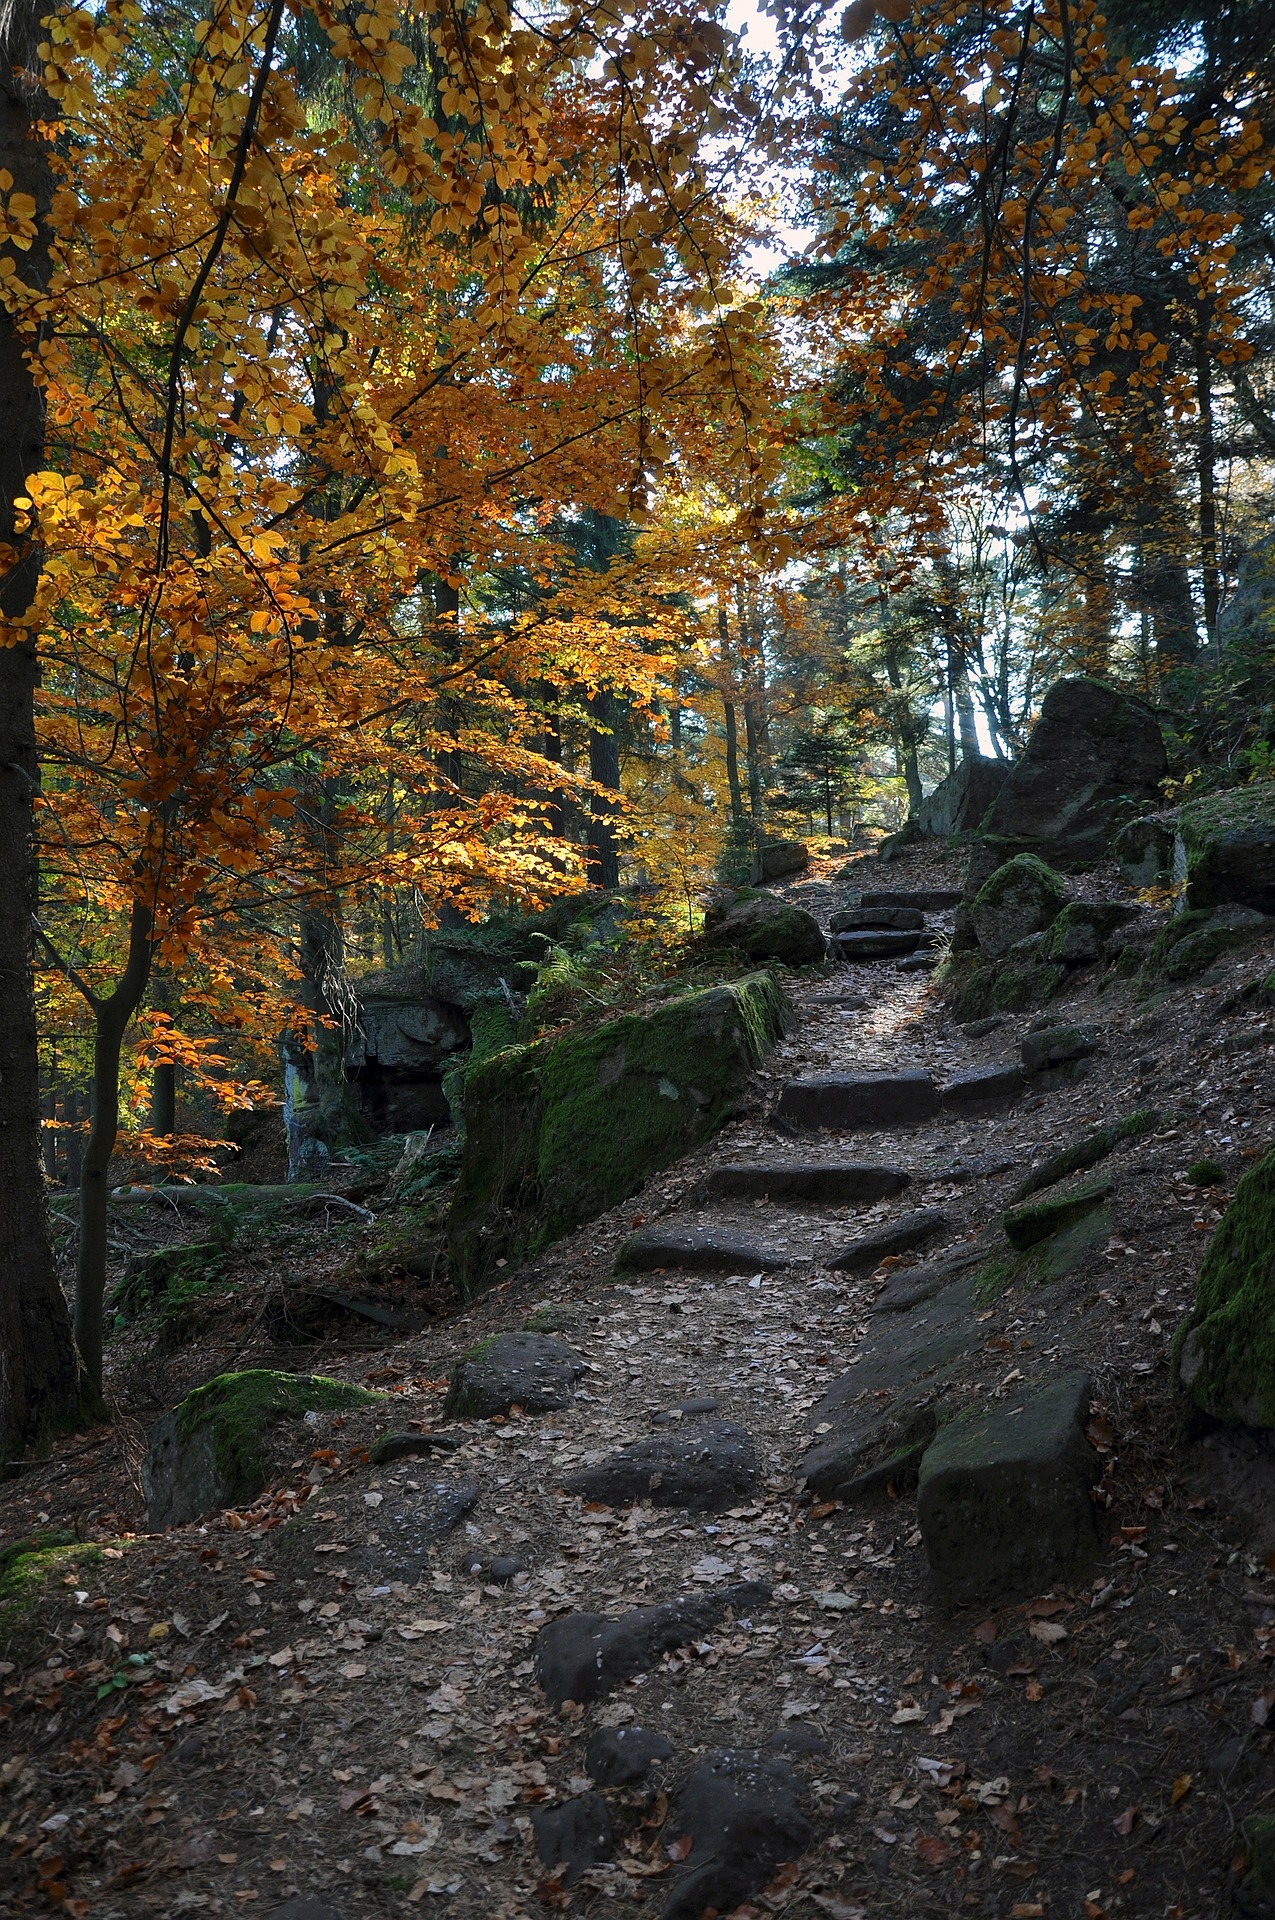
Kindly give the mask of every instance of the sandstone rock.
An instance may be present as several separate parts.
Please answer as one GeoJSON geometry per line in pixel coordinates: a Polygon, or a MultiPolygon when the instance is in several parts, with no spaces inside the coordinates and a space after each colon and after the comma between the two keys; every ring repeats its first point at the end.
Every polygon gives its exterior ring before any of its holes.
{"type": "Polygon", "coordinates": [[[1197,1279],[1194,1304],[1175,1342],[1175,1358],[1180,1380],[1202,1412],[1228,1424],[1275,1429],[1275,1310],[1272,1305],[1272,1274],[1275,1270],[1275,1155],[1272,1151],[1239,1181],[1223,1221],[1214,1231],[1197,1279]]]}
{"type": "Polygon", "coordinates": [[[656,1271],[664,1269],[745,1273],[776,1271],[788,1263],[789,1253],[766,1249],[730,1228],[662,1223],[638,1230],[623,1241],[615,1256],[615,1271],[656,1271]]]}
{"type": "Polygon", "coordinates": [[[968,910],[979,948],[994,959],[1007,955],[1021,941],[1045,930],[1066,905],[1066,886],[1061,876],[1032,854],[1019,854],[996,869],[979,889],[968,910]]]}
{"type": "Polygon", "coordinates": [[[657,1506],[713,1511],[741,1503],[752,1493],[757,1481],[757,1463],[753,1442],[743,1428],[726,1421],[704,1419],[684,1430],[664,1432],[624,1447],[598,1465],[569,1475],[563,1483],[568,1492],[612,1506],[642,1502],[657,1506]]]}
{"type": "Polygon", "coordinates": [[[1186,802],[1180,810],[1175,855],[1175,878],[1184,885],[1187,905],[1204,910],[1234,901],[1267,914],[1275,913],[1275,785],[1259,782],[1186,802]]]}
{"type": "Polygon", "coordinates": [[[1087,678],[1058,681],[1048,692],[1029,742],[1007,777],[983,822],[983,832],[1027,850],[1035,847],[1055,865],[1072,872],[1095,865],[1105,856],[1122,817],[1132,807],[1144,808],[1157,800],[1168,761],[1159,727],[1151,710],[1135,697],[1107,683],[1087,678]]]}
{"type": "Polygon", "coordinates": [[[650,1177],[713,1134],[736,1109],[761,1058],[783,1029],[786,1002],[770,974],[758,974],[724,985],[684,994],[648,1012],[629,1014],[592,1028],[501,1052],[468,1073],[465,1096],[467,1127],[460,1178],[447,1227],[453,1273],[463,1293],[471,1294],[492,1280],[499,1260],[512,1261],[538,1252],[573,1227],[626,1199],[650,1177]]]}
{"type": "Polygon", "coordinates": [[[889,1127],[932,1119],[939,1111],[939,1095],[930,1074],[920,1069],[891,1075],[822,1076],[791,1082],[782,1091],[778,1105],[778,1117],[795,1127],[850,1130],[868,1126],[889,1127]]]}
{"type": "Polygon", "coordinates": [[[537,1633],[534,1652],[535,1675],[555,1712],[569,1698],[582,1705],[610,1694],[635,1674],[649,1670],[665,1652],[712,1632],[731,1612],[740,1616],[767,1603],[771,1590],[761,1582],[744,1582],[707,1594],[681,1597],[671,1602],[634,1609],[616,1618],[590,1613],[569,1614],[550,1621],[537,1633]]]}
{"type": "Polygon", "coordinates": [[[689,1837],[691,1846],[684,1863],[676,1872],[662,1910],[662,1920],[700,1920],[705,1911],[726,1915],[767,1885],[781,1865],[799,1856],[813,1842],[814,1831],[799,1809],[800,1778],[787,1763],[750,1750],[716,1752],[693,1769],[671,1806],[664,1830],[669,1837],[689,1837]]]}
{"type": "Polygon", "coordinates": [[[1167,823],[1153,815],[1128,822],[1116,835],[1112,849],[1123,877],[1130,886],[1141,889],[1167,884],[1172,877],[1175,841],[1174,829],[1167,823]]]}
{"type": "Polygon", "coordinates": [[[892,929],[905,932],[920,932],[925,926],[925,916],[921,910],[912,906],[894,905],[875,907],[861,905],[854,908],[845,909],[833,914],[829,922],[830,933],[837,934],[866,929],[892,929]]]}
{"type": "Polygon", "coordinates": [[[585,1372],[585,1362],[565,1342],[553,1335],[517,1332],[497,1335],[479,1344],[459,1359],[452,1371],[442,1417],[481,1419],[508,1412],[515,1404],[530,1413],[560,1410],[570,1404],[574,1384],[585,1372]]]}
{"type": "Polygon", "coordinates": [[[859,1238],[827,1263],[833,1271],[871,1272],[886,1257],[914,1249],[944,1230],[949,1224],[947,1215],[938,1209],[924,1209],[904,1216],[859,1238]]]}
{"type": "Polygon", "coordinates": [[[1018,1098],[1026,1088],[1023,1073],[1016,1061],[1000,1061],[956,1074],[941,1088],[942,1107],[951,1110],[961,1110],[995,1104],[1006,1104],[1018,1098]]]}
{"type": "Polygon", "coordinates": [[[711,1170],[701,1188],[706,1197],[755,1199],[821,1206],[865,1206],[898,1193],[910,1184],[911,1175],[899,1168],[845,1162],[815,1163],[746,1163],[722,1165],[711,1170]]]}
{"type": "Polygon", "coordinates": [[[1099,1549],[1089,1489],[1100,1476],[1100,1461],[1084,1436],[1091,1392],[1088,1374],[1074,1371],[1042,1387],[1027,1387],[1014,1401],[992,1411],[959,1416],[942,1426],[921,1460],[917,1511],[927,1557],[941,1593],[948,1602],[1013,1600],[1085,1578],[1099,1549]]]}
{"type": "Polygon", "coordinates": [[[666,1735],[633,1727],[601,1727],[591,1735],[585,1751],[585,1771],[600,1787],[626,1787],[644,1778],[653,1766],[672,1757],[674,1753],[673,1743],[666,1735]]]}
{"type": "Polygon", "coordinates": [[[1097,1030],[1087,1026],[1045,1026],[1027,1034],[1021,1044],[1021,1056],[1024,1073],[1034,1074],[1090,1056],[1101,1049],[1101,1041],[1097,1030]]]}
{"type": "Polygon", "coordinates": [[[795,967],[823,961],[827,944],[815,918],[809,912],[762,890],[742,889],[711,907],[705,917],[702,939],[705,946],[713,950],[732,949],[753,960],[771,960],[795,967]]]}
{"type": "Polygon", "coordinates": [[[257,1369],[221,1375],[186,1396],[174,1411],[164,1415],[152,1426],[149,1451],[141,1472],[152,1531],[185,1524],[217,1509],[250,1502],[267,1484],[266,1432],[282,1419],[300,1419],[307,1411],[334,1411],[382,1403],[385,1396],[320,1376],[296,1375],[257,1369]]]}
{"type": "Polygon", "coordinates": [[[865,929],[834,935],[831,942],[834,953],[844,961],[850,963],[904,956],[915,952],[919,942],[918,933],[886,929],[865,929]]]}
{"type": "Polygon", "coordinates": [[[1009,763],[979,756],[962,759],[954,770],[924,800],[916,816],[916,826],[925,836],[946,837],[954,834],[977,831],[1011,771],[1009,763]]]}
{"type": "Polygon", "coordinates": [[[1095,1179],[1073,1189],[1044,1199],[1029,1199],[1007,1210],[1002,1217],[1003,1229],[1012,1246],[1022,1252],[1055,1234],[1060,1233],[1102,1206],[1113,1190],[1111,1180],[1095,1179]]]}
{"type": "Polygon", "coordinates": [[[762,840],[760,851],[761,877],[763,881],[775,881],[806,870],[809,866],[810,856],[808,848],[802,842],[767,837],[762,840]]]}
{"type": "Polygon", "coordinates": [[[601,1794],[589,1792],[550,1808],[532,1809],[530,1816],[539,1858],[549,1869],[560,1869],[559,1880],[563,1888],[573,1887],[590,1868],[610,1858],[614,1850],[614,1833],[609,1809],[601,1794]]]}
{"type": "Polygon", "coordinates": [[[1140,918],[1140,908],[1126,903],[1110,902],[1069,901],[1046,930],[1040,946],[1041,956],[1046,960],[1072,965],[1095,962],[1105,954],[1111,936],[1121,925],[1140,918]]]}

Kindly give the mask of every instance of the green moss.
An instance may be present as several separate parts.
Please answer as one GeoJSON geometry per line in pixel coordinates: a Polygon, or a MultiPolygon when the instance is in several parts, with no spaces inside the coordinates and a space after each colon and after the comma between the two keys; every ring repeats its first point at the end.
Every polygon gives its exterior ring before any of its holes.
{"type": "Polygon", "coordinates": [[[806,909],[791,905],[765,889],[741,888],[726,900],[710,908],[704,919],[702,943],[709,950],[729,948],[754,962],[770,961],[795,967],[822,962],[826,955],[826,942],[817,921],[806,909]]]}
{"type": "Polygon", "coordinates": [[[1159,1124],[1160,1116],[1155,1110],[1145,1109],[1136,1112],[1091,1133],[1046,1161],[1030,1173],[1014,1192],[1014,1204],[1024,1203],[1032,1195],[1096,1164],[1126,1140],[1140,1138],[1159,1124]]]}
{"type": "Polygon", "coordinates": [[[935,972],[935,981],[946,997],[956,1020],[963,1022],[981,1018],[991,1012],[1026,1011],[1045,1005],[1065,982],[1066,970],[1061,964],[1045,964],[1033,956],[1010,955],[997,962],[980,953],[964,950],[952,952],[935,972]]]}
{"type": "Polygon", "coordinates": [[[1119,926],[1137,914],[1137,909],[1122,903],[1110,902],[1069,901],[1044,933],[1040,950],[1043,960],[1079,964],[1095,961],[1101,957],[1106,940],[1119,926]]]}
{"type": "Polygon", "coordinates": [[[101,1560],[101,1546],[77,1541],[73,1535],[62,1533],[39,1533],[12,1542],[0,1551],[0,1646],[10,1647],[35,1635],[45,1612],[45,1600],[51,1581],[74,1568],[87,1567],[101,1560]]]}
{"type": "Polygon", "coordinates": [[[1110,1180],[1094,1180],[1063,1194],[1042,1200],[1033,1199],[1009,1209],[1002,1216],[1003,1229],[1012,1246],[1022,1251],[1069,1226],[1101,1206],[1113,1188],[1110,1180]]]}
{"type": "Polygon", "coordinates": [[[649,1177],[710,1136],[735,1109],[753,1070],[782,1030],[785,1001],[772,975],[758,974],[682,996],[646,1013],[626,1015],[586,1031],[507,1051],[480,1066],[467,1083],[468,1128],[460,1180],[448,1228],[454,1275],[466,1295],[490,1281],[496,1261],[531,1256],[575,1226],[627,1198],[649,1177]]]}
{"type": "Polygon", "coordinates": [[[1214,1232],[1199,1273],[1193,1307],[1175,1339],[1175,1358],[1182,1378],[1201,1410],[1227,1423],[1275,1428],[1275,1152],[1270,1153],[1239,1181],[1224,1219],[1214,1232]]]}
{"type": "Polygon", "coordinates": [[[1206,1187],[1226,1184],[1227,1175],[1225,1169],[1216,1159],[1206,1156],[1194,1161],[1186,1172],[1185,1178],[1192,1185],[1206,1187]]]}
{"type": "Polygon", "coordinates": [[[979,1269],[974,1282],[974,1297],[980,1305],[988,1305],[1012,1287],[1033,1290],[1056,1282],[1075,1270],[1095,1248],[1105,1243],[1112,1230],[1112,1215],[1099,1204],[1024,1250],[999,1256],[979,1269]]]}
{"type": "Polygon", "coordinates": [[[187,1443],[199,1428],[206,1427],[211,1434],[214,1460],[231,1500],[250,1499],[266,1482],[266,1465],[260,1444],[265,1427],[285,1417],[299,1417],[308,1411],[339,1411],[380,1403],[386,1396],[322,1376],[293,1375],[262,1369],[221,1375],[186,1396],[175,1411],[179,1438],[187,1443]]]}
{"type": "Polygon", "coordinates": [[[582,1308],[566,1303],[546,1302],[527,1316],[523,1323],[523,1329],[528,1332],[563,1333],[576,1328],[584,1318],[582,1308]]]}

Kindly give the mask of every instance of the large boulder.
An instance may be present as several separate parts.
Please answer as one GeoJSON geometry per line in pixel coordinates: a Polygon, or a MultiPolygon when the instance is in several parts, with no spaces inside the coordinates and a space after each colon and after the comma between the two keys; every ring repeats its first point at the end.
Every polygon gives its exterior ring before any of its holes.
{"type": "Polygon", "coordinates": [[[1263,782],[1210,795],[1182,806],[1174,855],[1175,878],[1184,885],[1188,907],[1201,910],[1235,902],[1268,914],[1275,913],[1275,783],[1263,782]]]}
{"type": "Polygon", "coordinates": [[[453,1060],[471,1047],[470,1023],[460,1008],[427,992],[420,967],[406,967],[365,977],[357,984],[357,1016],[345,1055],[346,1073],[355,1084],[365,1118],[377,1134],[407,1132],[446,1122],[450,1114],[442,1080],[453,1060]]]}
{"type": "Polygon", "coordinates": [[[186,1396],[173,1412],[164,1415],[153,1425],[142,1475],[151,1530],[186,1524],[213,1510],[241,1504],[253,1499],[267,1484],[266,1436],[270,1427],[285,1419],[299,1419],[311,1412],[338,1412],[383,1401],[384,1395],[321,1376],[295,1375],[257,1369],[219,1376],[186,1396]]]}
{"type": "Polygon", "coordinates": [[[1175,842],[1174,830],[1167,822],[1153,815],[1128,822],[1115,837],[1112,850],[1125,881],[1134,888],[1149,888],[1167,884],[1172,876],[1175,842]]]}
{"type": "Polygon", "coordinates": [[[979,948],[994,959],[1003,957],[1021,941],[1048,928],[1064,908],[1068,897],[1065,881],[1042,860],[1032,854],[1019,854],[996,869],[977,891],[968,913],[979,948]]]}
{"type": "Polygon", "coordinates": [[[802,842],[767,837],[762,840],[759,851],[760,863],[760,876],[763,881],[772,881],[785,878],[805,870],[809,867],[810,856],[808,848],[802,842]]]}
{"type": "Polygon", "coordinates": [[[983,822],[983,832],[1020,850],[1040,850],[1055,867],[1078,872],[1096,864],[1108,854],[1113,836],[1131,810],[1143,811],[1157,799],[1167,764],[1164,743],[1154,714],[1140,699],[1112,685],[1088,677],[1058,681],[1047,694],[1029,742],[1002,785],[983,822]]]}
{"type": "Polygon", "coordinates": [[[466,1084],[467,1133],[447,1234],[455,1279],[467,1295],[491,1281],[497,1265],[531,1256],[576,1226],[626,1199],[653,1173],[671,1164],[716,1131],[737,1108],[757,1065],[783,1030],[785,1000],[772,976],[762,973],[678,997],[650,1011],[628,1014],[590,1029],[499,1052],[470,1072],[466,1084]]]}
{"type": "Polygon", "coordinates": [[[1240,1180],[1223,1221],[1214,1232],[1198,1276],[1193,1307],[1175,1341],[1178,1377],[1200,1410],[1228,1424],[1275,1429],[1275,1152],[1269,1153],[1240,1180]]]}
{"type": "Polygon", "coordinates": [[[997,798],[1010,770],[1009,763],[977,756],[961,760],[956,767],[924,800],[915,818],[915,827],[926,836],[946,837],[955,834],[977,831],[989,809],[997,798]]]}
{"type": "Polygon", "coordinates": [[[812,914],[764,890],[742,889],[710,907],[704,918],[703,943],[712,950],[733,950],[755,961],[773,961],[795,967],[822,961],[825,956],[825,937],[812,914]]]}

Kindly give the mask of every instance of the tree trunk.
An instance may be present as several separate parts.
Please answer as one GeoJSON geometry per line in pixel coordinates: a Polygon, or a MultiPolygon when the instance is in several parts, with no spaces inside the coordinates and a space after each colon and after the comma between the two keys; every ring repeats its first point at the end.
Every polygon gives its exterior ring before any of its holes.
{"type": "Polygon", "coordinates": [[[65,1129],[66,1167],[66,1184],[69,1188],[78,1189],[82,1175],[83,1155],[83,1137],[80,1131],[80,1106],[78,1093],[71,1088],[63,1098],[63,1117],[65,1129]]]}
{"type": "Polygon", "coordinates": [[[725,736],[725,758],[732,819],[741,823],[745,817],[745,813],[739,767],[737,719],[733,702],[724,696],[723,701],[725,736]]]}
{"type": "MultiPolygon", "coordinates": [[[[601,724],[589,732],[590,779],[598,786],[618,795],[620,788],[620,760],[617,728],[619,709],[614,696],[600,691],[588,701],[589,714],[601,724]]],[[[614,824],[618,802],[596,793],[590,803],[590,840],[586,870],[591,884],[612,891],[619,886],[619,850],[614,824]]]]}
{"type": "Polygon", "coordinates": [[[1220,579],[1216,475],[1216,453],[1212,387],[1212,367],[1203,330],[1205,323],[1201,317],[1202,334],[1196,352],[1196,381],[1198,416],[1198,435],[1197,444],[1200,544],[1203,607],[1207,642],[1215,643],[1220,599],[1220,579]]]}
{"type": "MultiPolygon", "coordinates": [[[[169,1137],[176,1133],[176,1066],[172,1060],[157,1060],[152,1069],[152,1079],[149,1130],[159,1137],[169,1137]]],[[[157,1009],[167,1011],[171,1002],[170,982],[162,973],[153,984],[152,1001],[157,1009]]]]}
{"type": "MultiPolygon", "coordinates": [[[[0,303],[0,543],[17,551],[0,585],[0,699],[0,1092],[0,1411],[0,1452],[7,1456],[28,1446],[53,1424],[73,1420],[80,1406],[80,1378],[67,1305],[54,1269],[40,1156],[38,1047],[33,985],[32,920],[37,901],[32,805],[38,782],[34,714],[37,665],[35,640],[20,627],[34,596],[41,560],[35,540],[16,531],[16,499],[25,493],[27,475],[44,467],[44,407],[11,316],[0,303]]],[[[20,282],[38,288],[48,283],[49,259],[45,221],[52,185],[45,155],[32,133],[31,117],[52,117],[51,102],[26,86],[14,69],[39,67],[34,50],[44,5],[22,0],[0,18],[0,165],[11,177],[11,190],[29,194],[38,209],[39,230],[30,250],[7,252],[20,282]]]]}
{"type": "Polygon", "coordinates": [[[76,1281],[75,1334],[90,1393],[100,1403],[102,1385],[103,1310],[106,1275],[110,1161],[117,1137],[119,1113],[119,1069],[123,1037],[145,994],[153,954],[151,910],[136,899],[131,910],[129,950],[125,967],[111,996],[94,1002],[95,1028],[92,1124],[82,1167],[80,1233],[76,1281]]]}
{"type": "MultiPolygon", "coordinates": [[[[920,776],[916,742],[901,713],[896,729],[896,751],[908,795],[909,816],[915,816],[922,806],[924,795],[920,776]]],[[[902,676],[894,649],[887,646],[884,655],[887,677],[893,691],[901,694],[903,690],[902,676]]]]}

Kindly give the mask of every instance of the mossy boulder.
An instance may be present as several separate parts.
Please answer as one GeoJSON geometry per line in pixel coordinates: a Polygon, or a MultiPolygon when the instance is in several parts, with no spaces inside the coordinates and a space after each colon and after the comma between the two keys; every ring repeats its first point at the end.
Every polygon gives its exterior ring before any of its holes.
{"type": "Polygon", "coordinates": [[[1201,910],[1232,902],[1251,907],[1265,914],[1275,913],[1275,782],[1262,782],[1188,801],[1180,811],[1175,849],[1175,877],[1184,887],[1188,906],[1201,910]]]}
{"type": "Polygon", "coordinates": [[[762,889],[739,889],[728,898],[714,904],[704,918],[703,944],[713,951],[732,950],[754,961],[771,961],[794,967],[822,962],[827,946],[815,916],[762,889]]]}
{"type": "Polygon", "coordinates": [[[1064,983],[1068,972],[1061,963],[1043,963],[1037,951],[1012,953],[1002,961],[994,961],[977,952],[966,951],[951,953],[937,971],[936,978],[958,1021],[972,1021],[996,1013],[1027,1011],[1045,1005],[1064,983]]]}
{"type": "Polygon", "coordinates": [[[1043,959],[1073,965],[1093,963],[1103,957],[1111,935],[1123,924],[1138,917],[1140,909],[1127,903],[1111,902],[1069,901],[1044,932],[1039,951],[1043,959]]]}
{"type": "Polygon", "coordinates": [[[808,848],[802,842],[766,836],[762,839],[759,852],[762,881],[775,881],[804,871],[809,867],[810,856],[808,848]]]}
{"type": "Polygon", "coordinates": [[[466,1086],[467,1136],[447,1233],[454,1277],[466,1296],[492,1281],[498,1264],[530,1257],[576,1226],[626,1199],[650,1177],[714,1133],[736,1109],[756,1066],[782,1032],[786,1003],[773,977],[761,973],[678,997],[650,1011],[631,1013],[592,1028],[499,1053],[472,1072],[466,1086]]]}
{"type": "Polygon", "coordinates": [[[1002,1225],[1007,1238],[1015,1249],[1024,1251],[1065,1230],[1101,1208],[1112,1191],[1111,1180],[1096,1179],[1062,1193],[1045,1198],[1032,1198],[1007,1210],[1002,1217],[1002,1225]]]}
{"type": "Polygon", "coordinates": [[[101,1547],[76,1540],[72,1534],[47,1532],[19,1538],[0,1550],[0,1650],[6,1651],[36,1638],[44,1613],[44,1601],[52,1583],[68,1573],[101,1560],[101,1547]]]}
{"type": "Polygon", "coordinates": [[[1265,918],[1255,909],[1231,904],[1214,910],[1190,909],[1174,915],[1155,939],[1142,970],[1144,980],[1152,985],[1162,980],[1177,981],[1199,977],[1221,957],[1244,946],[1266,926],[1265,918]]]}
{"type": "Polygon", "coordinates": [[[1067,888],[1062,876],[1033,854],[1019,854],[996,869],[980,888],[968,910],[980,951],[994,959],[1003,958],[1020,942],[1048,928],[1067,904],[1067,888]]]}
{"type": "Polygon", "coordinates": [[[306,1413],[339,1411],[379,1403],[386,1396],[321,1376],[294,1375],[266,1370],[248,1370],[219,1376],[186,1396],[174,1411],[161,1417],[152,1428],[143,1478],[151,1530],[185,1524],[210,1511],[249,1501],[267,1485],[266,1431],[282,1419],[303,1417],[306,1413]]]}
{"type": "Polygon", "coordinates": [[[1152,815],[1128,822],[1115,837],[1112,850],[1123,877],[1130,886],[1143,889],[1166,885],[1172,877],[1175,840],[1174,830],[1168,823],[1152,815]]]}
{"type": "Polygon", "coordinates": [[[1046,854],[1053,865],[1075,872],[1094,866],[1107,855],[1114,834],[1131,814],[1144,813],[1158,798],[1167,763],[1163,739],[1154,714],[1144,702],[1111,683],[1081,677],[1059,681],[1049,690],[1027,746],[1010,771],[985,817],[984,831],[1046,854]]]}
{"type": "Polygon", "coordinates": [[[1275,1430],[1275,1152],[1271,1152],[1237,1184],[1230,1206],[1213,1235],[1199,1273],[1193,1306],[1174,1343],[1179,1379],[1201,1411],[1228,1424],[1275,1430]]]}

